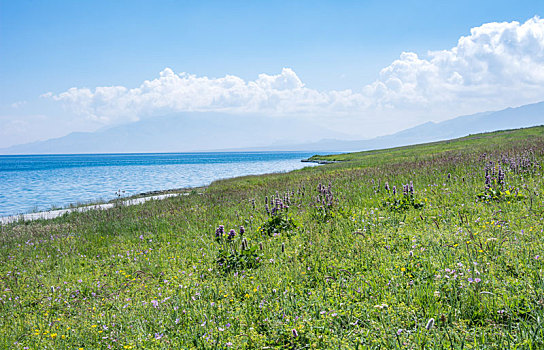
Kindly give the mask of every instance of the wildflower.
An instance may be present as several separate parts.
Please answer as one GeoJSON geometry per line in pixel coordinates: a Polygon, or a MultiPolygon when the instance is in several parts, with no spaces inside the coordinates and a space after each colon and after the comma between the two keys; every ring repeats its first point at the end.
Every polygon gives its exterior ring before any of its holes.
{"type": "Polygon", "coordinates": [[[403,331],[402,329],[398,329],[396,334],[398,335],[396,336],[400,336],[403,331]]]}
{"type": "Polygon", "coordinates": [[[431,330],[433,327],[435,322],[434,318],[430,318],[427,323],[426,325],[426,329],[429,330],[431,330]]]}
{"type": "Polygon", "coordinates": [[[215,234],[216,238],[221,238],[224,233],[224,226],[222,225],[218,225],[220,226],[216,229],[215,234]]]}
{"type": "Polygon", "coordinates": [[[233,239],[235,237],[236,233],[234,229],[231,229],[229,232],[228,237],[229,239],[233,239]]]}
{"type": "Polygon", "coordinates": [[[298,337],[298,333],[296,329],[293,329],[292,331],[293,337],[296,337],[294,338],[298,337]]]}
{"type": "Polygon", "coordinates": [[[240,230],[240,235],[243,235],[245,233],[245,229],[244,226],[240,226],[239,232],[240,230]]]}

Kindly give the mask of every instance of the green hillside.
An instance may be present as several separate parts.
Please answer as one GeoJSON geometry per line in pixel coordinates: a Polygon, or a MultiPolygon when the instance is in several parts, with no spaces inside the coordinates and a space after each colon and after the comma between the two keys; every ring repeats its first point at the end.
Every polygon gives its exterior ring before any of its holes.
{"type": "Polygon", "coordinates": [[[544,349],[544,232],[544,184],[541,166],[544,162],[544,126],[475,135],[449,141],[390,149],[312,158],[342,162],[285,173],[229,179],[212,183],[201,195],[197,193],[134,206],[70,214],[59,219],[2,226],[0,250],[0,348],[31,349],[176,349],[180,348],[241,349],[329,348],[362,349],[544,349]]]}

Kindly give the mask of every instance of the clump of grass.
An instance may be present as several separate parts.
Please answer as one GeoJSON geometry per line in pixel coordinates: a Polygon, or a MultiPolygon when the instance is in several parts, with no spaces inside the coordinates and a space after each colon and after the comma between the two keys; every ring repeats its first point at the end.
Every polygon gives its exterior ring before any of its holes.
{"type": "Polygon", "coordinates": [[[402,195],[397,195],[396,185],[391,190],[387,182],[385,188],[387,196],[382,202],[382,206],[392,211],[399,212],[404,212],[409,209],[420,209],[424,207],[425,203],[417,198],[415,195],[414,187],[412,181],[409,182],[411,183],[403,185],[403,191],[402,195]]]}

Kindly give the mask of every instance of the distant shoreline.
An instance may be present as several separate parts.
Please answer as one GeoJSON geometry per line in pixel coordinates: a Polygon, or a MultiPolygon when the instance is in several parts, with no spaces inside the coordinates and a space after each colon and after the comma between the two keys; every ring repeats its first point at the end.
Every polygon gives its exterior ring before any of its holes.
{"type": "MultiPolygon", "coordinates": [[[[119,205],[128,206],[141,204],[151,200],[158,200],[185,195],[189,195],[193,191],[197,189],[202,189],[205,187],[196,187],[191,189],[185,189],[185,192],[172,192],[177,190],[153,191],[122,199],[116,199],[106,203],[80,206],[72,208],[53,210],[44,211],[33,213],[14,215],[0,217],[0,226],[20,222],[39,220],[41,219],[48,220],[56,218],[72,212],[85,212],[93,210],[107,210],[119,205]],[[163,194],[148,195],[152,193],[161,193],[163,194]]],[[[198,194],[202,194],[204,192],[197,192],[198,194]]]]}

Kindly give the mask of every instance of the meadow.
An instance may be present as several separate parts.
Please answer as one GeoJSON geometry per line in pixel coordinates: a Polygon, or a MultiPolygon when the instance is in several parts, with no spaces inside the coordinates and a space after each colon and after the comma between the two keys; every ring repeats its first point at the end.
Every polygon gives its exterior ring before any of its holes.
{"type": "Polygon", "coordinates": [[[133,206],[118,206],[109,210],[74,213],[52,220],[8,225],[0,228],[0,347],[18,349],[303,349],[307,348],[378,349],[544,349],[544,182],[541,169],[544,162],[544,126],[475,135],[449,141],[384,150],[318,157],[313,159],[342,161],[287,173],[244,177],[214,182],[201,192],[133,206]]]}

